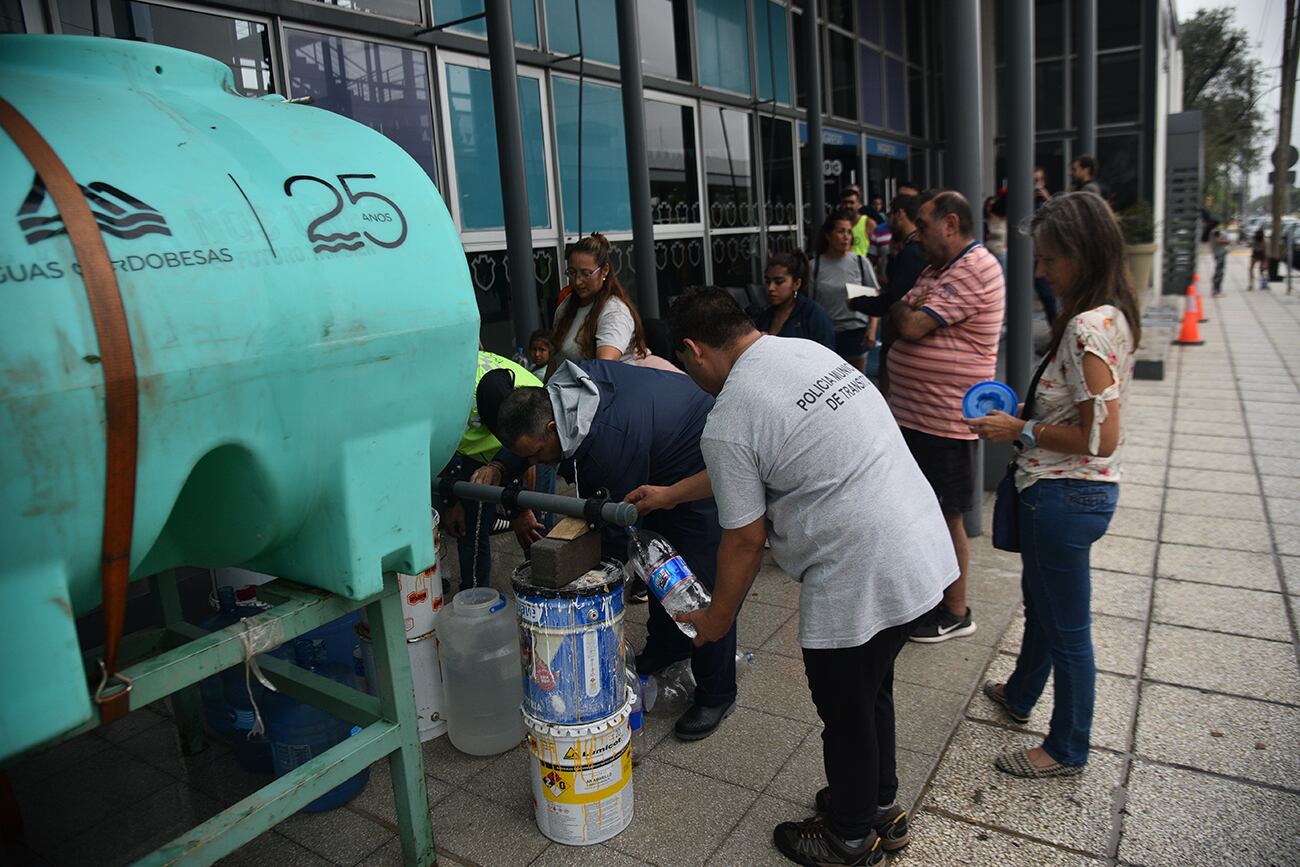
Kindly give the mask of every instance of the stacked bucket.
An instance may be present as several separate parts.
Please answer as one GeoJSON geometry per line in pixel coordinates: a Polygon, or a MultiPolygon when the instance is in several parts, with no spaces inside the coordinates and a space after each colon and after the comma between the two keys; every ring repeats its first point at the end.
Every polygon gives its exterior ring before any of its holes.
{"type": "MultiPolygon", "coordinates": [[[[398,574],[400,594],[420,738],[423,743],[447,733],[444,705],[443,686],[438,654],[438,644],[434,629],[435,616],[442,607],[444,598],[440,571],[436,561],[433,566],[417,575],[398,574]]],[[[374,693],[373,684],[377,683],[372,642],[364,609],[361,610],[361,622],[356,626],[367,689],[374,693]]],[[[437,551],[438,515],[433,512],[433,529],[437,551]]]]}
{"type": "Polygon", "coordinates": [[[590,845],[610,839],[627,827],[633,815],[633,796],[630,717],[633,691],[625,678],[623,573],[620,564],[607,563],[558,590],[529,583],[530,566],[525,562],[512,575],[517,600],[524,681],[523,715],[531,756],[532,789],[538,828],[548,838],[567,845],[590,845]]]}

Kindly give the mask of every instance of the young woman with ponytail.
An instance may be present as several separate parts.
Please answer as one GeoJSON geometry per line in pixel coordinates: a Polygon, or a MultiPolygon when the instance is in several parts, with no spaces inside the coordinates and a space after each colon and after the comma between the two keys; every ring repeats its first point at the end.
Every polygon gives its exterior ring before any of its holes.
{"type": "Polygon", "coordinates": [[[756,326],[762,332],[778,336],[809,339],[835,350],[835,337],[833,323],[824,309],[806,297],[803,291],[808,275],[809,261],[802,249],[770,256],[765,274],[766,289],[769,307],[757,317],[756,326]]]}

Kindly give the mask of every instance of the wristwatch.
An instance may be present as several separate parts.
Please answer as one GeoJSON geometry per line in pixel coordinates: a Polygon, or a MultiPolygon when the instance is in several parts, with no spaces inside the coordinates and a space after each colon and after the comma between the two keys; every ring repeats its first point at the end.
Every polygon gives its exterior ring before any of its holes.
{"type": "Polygon", "coordinates": [[[1016,444],[1023,449],[1032,449],[1037,447],[1037,438],[1034,433],[1034,429],[1040,422],[1035,419],[1031,419],[1026,421],[1022,431],[1016,441],[1016,444]]]}

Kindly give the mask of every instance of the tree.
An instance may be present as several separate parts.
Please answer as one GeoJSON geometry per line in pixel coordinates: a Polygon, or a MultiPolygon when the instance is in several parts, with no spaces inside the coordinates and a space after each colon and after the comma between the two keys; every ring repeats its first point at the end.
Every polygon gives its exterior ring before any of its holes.
{"type": "Polygon", "coordinates": [[[1254,170],[1261,161],[1271,131],[1266,127],[1264,112],[1257,106],[1262,96],[1260,65],[1251,52],[1248,33],[1234,26],[1233,10],[1226,8],[1199,10],[1195,16],[1181,25],[1179,42],[1183,55],[1183,109],[1199,109],[1204,117],[1206,191],[1216,194],[1216,201],[1229,203],[1231,190],[1237,188],[1232,179],[1254,170]]]}

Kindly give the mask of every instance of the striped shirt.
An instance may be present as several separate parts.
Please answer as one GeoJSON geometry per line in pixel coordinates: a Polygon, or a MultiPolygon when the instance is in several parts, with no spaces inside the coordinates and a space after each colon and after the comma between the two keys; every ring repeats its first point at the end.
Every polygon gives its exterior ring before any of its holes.
{"type": "Polygon", "coordinates": [[[918,297],[926,298],[921,310],[936,318],[941,326],[917,341],[895,338],[889,353],[889,404],[899,426],[942,437],[969,440],[977,438],[962,421],[962,399],[971,385],[994,377],[1005,304],[1004,282],[1001,268],[994,255],[977,243],[944,268],[927,267],[903,300],[909,303],[918,297]]]}

